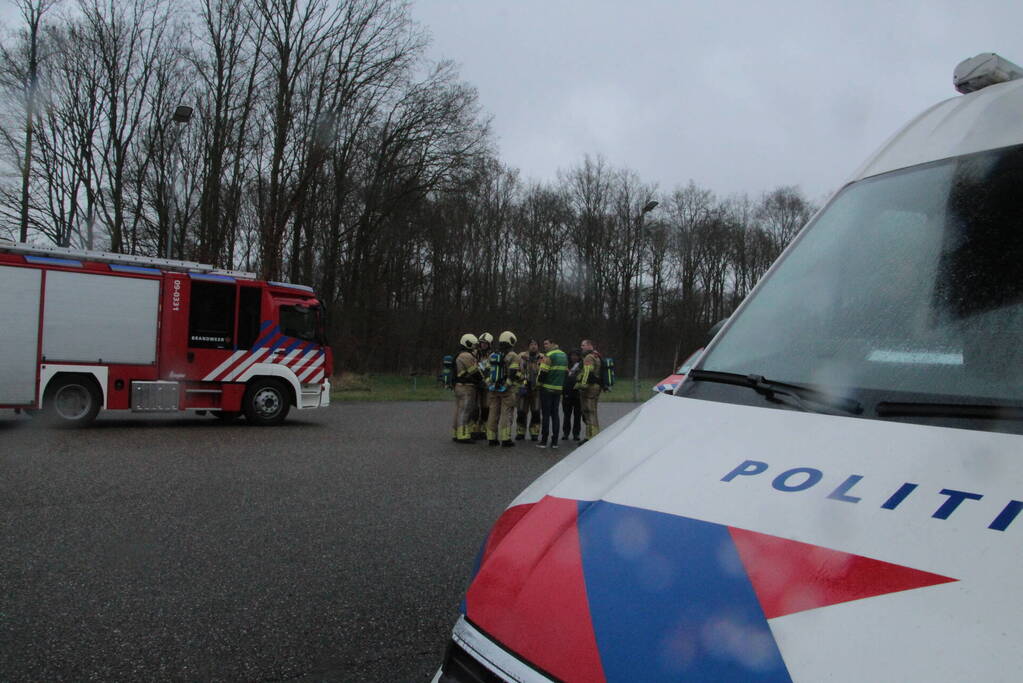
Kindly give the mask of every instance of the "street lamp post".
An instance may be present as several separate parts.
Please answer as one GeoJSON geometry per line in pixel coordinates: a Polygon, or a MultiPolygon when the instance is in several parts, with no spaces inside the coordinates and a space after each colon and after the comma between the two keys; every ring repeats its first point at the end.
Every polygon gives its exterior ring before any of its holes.
{"type": "Polygon", "coordinates": [[[640,355],[641,323],[641,290],[642,272],[641,265],[642,259],[644,216],[658,206],[658,202],[651,200],[644,205],[638,218],[638,235],[637,274],[635,292],[636,326],[635,337],[634,369],[633,398],[634,403],[639,400],[639,377],[640,355]]]}
{"type": "MultiPolygon", "coordinates": [[[[182,167],[180,149],[178,154],[173,179],[173,191],[174,201],[172,209],[169,213],[169,221],[166,245],[166,258],[172,258],[173,234],[177,213],[178,192],[177,188],[182,167]]],[[[178,147],[184,127],[189,123],[193,113],[193,107],[181,105],[175,109],[171,119],[176,124],[175,139],[174,147],[178,147]]]]}

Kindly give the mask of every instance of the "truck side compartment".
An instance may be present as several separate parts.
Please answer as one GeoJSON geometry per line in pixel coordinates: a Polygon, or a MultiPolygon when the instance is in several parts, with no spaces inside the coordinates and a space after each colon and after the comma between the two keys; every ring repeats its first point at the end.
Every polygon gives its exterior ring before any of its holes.
{"type": "Polygon", "coordinates": [[[5,362],[0,363],[0,405],[16,405],[33,406],[36,402],[38,338],[42,277],[42,272],[38,270],[0,265],[0,311],[4,311],[5,362]]]}

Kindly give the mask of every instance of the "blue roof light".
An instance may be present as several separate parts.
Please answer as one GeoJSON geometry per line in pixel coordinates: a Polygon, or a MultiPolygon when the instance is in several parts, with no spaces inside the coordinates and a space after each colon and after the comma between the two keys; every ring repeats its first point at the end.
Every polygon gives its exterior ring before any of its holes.
{"type": "Polygon", "coordinates": [[[24,257],[27,263],[57,265],[82,268],[83,266],[81,261],[70,259],[25,255],[24,257]]]}
{"type": "Polygon", "coordinates": [[[153,275],[161,275],[162,271],[158,269],[134,266],[111,264],[110,267],[111,271],[120,272],[153,275]]]}
{"type": "Polygon", "coordinates": [[[199,273],[193,273],[189,272],[189,277],[193,279],[222,282],[235,283],[236,279],[232,277],[224,275],[199,273]]]}

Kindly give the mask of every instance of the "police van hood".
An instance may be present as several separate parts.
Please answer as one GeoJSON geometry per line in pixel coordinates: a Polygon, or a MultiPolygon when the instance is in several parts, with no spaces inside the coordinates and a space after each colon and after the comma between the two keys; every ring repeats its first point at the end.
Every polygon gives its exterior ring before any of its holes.
{"type": "Polygon", "coordinates": [[[549,470],[517,498],[495,525],[486,543],[464,605],[467,619],[508,649],[550,675],[566,680],[663,680],[691,677],[701,680],[1011,680],[1023,665],[1015,624],[1023,606],[1023,574],[1015,567],[1023,521],[1015,520],[1023,505],[1023,438],[1013,435],[894,423],[659,396],[645,403],[549,470]]]}

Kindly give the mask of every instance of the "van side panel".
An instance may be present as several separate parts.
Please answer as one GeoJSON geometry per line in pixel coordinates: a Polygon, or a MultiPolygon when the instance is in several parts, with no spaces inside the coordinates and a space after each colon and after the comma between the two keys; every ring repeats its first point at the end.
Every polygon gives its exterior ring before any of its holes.
{"type": "Polygon", "coordinates": [[[4,356],[0,363],[0,405],[30,405],[35,401],[39,318],[39,305],[41,286],[41,269],[0,266],[0,317],[3,321],[4,356]]]}
{"type": "Polygon", "coordinates": [[[156,363],[157,319],[160,286],[158,280],[58,271],[50,271],[47,275],[43,332],[43,360],[52,361],[117,363],[143,365],[156,363]]]}

